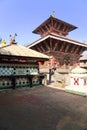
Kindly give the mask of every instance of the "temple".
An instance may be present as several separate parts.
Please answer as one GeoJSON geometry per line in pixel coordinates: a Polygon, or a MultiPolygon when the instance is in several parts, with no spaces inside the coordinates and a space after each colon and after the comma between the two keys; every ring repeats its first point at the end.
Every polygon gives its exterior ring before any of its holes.
{"type": "Polygon", "coordinates": [[[81,54],[86,50],[87,50],[87,44],[86,44],[82,42],[78,41],[68,38],[67,37],[67,36],[69,33],[70,32],[76,29],[77,29],[77,27],[61,20],[54,17],[56,16],[52,15],[50,17],[34,30],[33,33],[41,35],[41,38],[36,41],[32,43],[27,45],[27,48],[30,48],[37,51],[47,55],[53,57],[54,60],[52,66],[53,67],[63,66],[64,64],[69,65],[67,64],[72,65],[77,62],[78,62],[79,59],[81,54]]]}

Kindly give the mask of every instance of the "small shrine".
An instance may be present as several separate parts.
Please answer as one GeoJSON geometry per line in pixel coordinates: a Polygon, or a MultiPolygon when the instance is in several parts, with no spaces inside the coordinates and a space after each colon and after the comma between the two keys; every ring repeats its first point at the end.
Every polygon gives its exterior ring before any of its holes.
{"type": "Polygon", "coordinates": [[[87,55],[82,55],[84,56],[81,56],[79,60],[80,60],[80,66],[83,68],[87,69],[87,55]]]}
{"type": "Polygon", "coordinates": [[[65,87],[65,91],[68,92],[75,94],[86,96],[87,94],[87,70],[83,68],[82,68],[79,66],[75,67],[77,68],[72,69],[70,73],[69,74],[70,82],[69,86],[67,86],[65,87]]]}
{"type": "MultiPolygon", "coordinates": [[[[42,79],[46,77],[45,76],[43,73],[43,75],[39,73],[39,62],[43,62],[48,60],[49,58],[48,56],[41,53],[35,51],[31,49],[29,49],[21,45],[18,45],[15,41],[15,37],[10,36],[11,40],[10,38],[10,43],[9,45],[5,45],[1,47],[0,48],[0,89],[10,88],[25,87],[27,86],[28,87],[36,86],[42,84],[42,79]]],[[[16,37],[16,34],[15,35],[16,37]]]]}

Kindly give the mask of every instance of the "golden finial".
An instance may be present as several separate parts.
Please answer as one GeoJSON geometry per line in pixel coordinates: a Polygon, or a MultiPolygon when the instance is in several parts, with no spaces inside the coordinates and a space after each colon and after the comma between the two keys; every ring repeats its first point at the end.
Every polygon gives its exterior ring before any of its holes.
{"type": "Polygon", "coordinates": [[[52,12],[52,17],[55,17],[55,11],[52,12]]]}
{"type": "Polygon", "coordinates": [[[6,45],[6,41],[4,40],[3,39],[1,43],[3,47],[4,46],[6,45]]]}

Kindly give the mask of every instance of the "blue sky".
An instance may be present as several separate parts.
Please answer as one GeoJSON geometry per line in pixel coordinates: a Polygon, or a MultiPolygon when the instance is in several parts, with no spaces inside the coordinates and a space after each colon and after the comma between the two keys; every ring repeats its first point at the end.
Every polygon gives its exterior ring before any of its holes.
{"type": "Polygon", "coordinates": [[[40,38],[40,36],[36,34],[33,34],[32,31],[43,22],[48,18],[49,18],[52,13],[52,11],[55,11],[55,17],[62,20],[72,24],[78,27],[79,28],[69,33],[68,37],[79,41],[83,41],[87,42],[87,0],[0,0],[0,36],[3,40],[4,38],[8,44],[9,42],[9,34],[14,35],[16,32],[17,34],[16,40],[19,44],[23,45],[27,45],[25,44],[31,43],[40,38]]]}

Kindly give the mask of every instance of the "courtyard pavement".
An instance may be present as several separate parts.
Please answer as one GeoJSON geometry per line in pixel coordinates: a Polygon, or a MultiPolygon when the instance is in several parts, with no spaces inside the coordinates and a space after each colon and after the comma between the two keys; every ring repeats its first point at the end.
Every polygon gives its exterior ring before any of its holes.
{"type": "Polygon", "coordinates": [[[10,89],[8,90],[4,90],[0,91],[0,130],[87,130],[87,97],[80,96],[67,93],[61,90],[55,88],[43,86],[40,86],[40,87],[15,89],[15,90],[10,89]]]}

